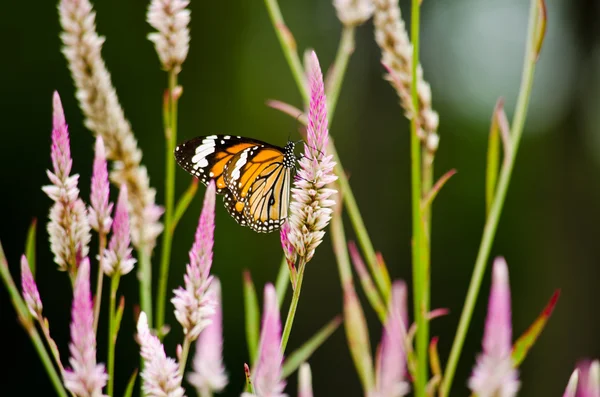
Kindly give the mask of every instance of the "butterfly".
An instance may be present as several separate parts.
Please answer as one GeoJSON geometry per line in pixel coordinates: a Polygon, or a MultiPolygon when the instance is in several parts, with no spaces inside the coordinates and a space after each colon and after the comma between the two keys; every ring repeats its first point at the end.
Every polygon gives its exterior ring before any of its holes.
{"type": "Polygon", "coordinates": [[[231,216],[240,224],[248,227],[257,232],[271,232],[278,229],[287,218],[290,196],[291,172],[295,170],[296,158],[294,154],[295,142],[289,141],[283,148],[258,140],[239,136],[221,135],[212,135],[193,138],[176,146],[174,154],[177,162],[185,171],[198,178],[205,186],[214,179],[217,193],[224,195],[224,205],[231,216]]]}

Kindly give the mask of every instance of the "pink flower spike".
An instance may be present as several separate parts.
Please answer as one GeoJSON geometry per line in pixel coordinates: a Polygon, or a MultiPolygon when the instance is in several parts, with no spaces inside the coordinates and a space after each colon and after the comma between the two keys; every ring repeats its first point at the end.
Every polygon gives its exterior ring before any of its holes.
{"type": "Polygon", "coordinates": [[[579,363],[571,376],[563,397],[600,397],[600,360],[595,360],[590,362],[586,360],[579,363]]]}
{"type": "Polygon", "coordinates": [[[80,263],[75,284],[72,308],[70,356],[69,362],[72,368],[65,371],[64,375],[65,387],[77,396],[102,396],[102,389],[106,384],[108,377],[103,364],[96,364],[96,340],[93,325],[93,306],[90,288],[90,266],[87,256],[80,263]]]}
{"type": "Polygon", "coordinates": [[[321,243],[324,233],[323,229],[327,226],[331,218],[332,207],[335,203],[330,197],[337,191],[325,187],[337,179],[333,172],[334,164],[331,155],[326,154],[329,139],[326,100],[322,73],[317,56],[313,50],[308,57],[306,68],[310,94],[307,133],[307,141],[304,146],[304,157],[299,161],[300,167],[292,189],[292,201],[290,205],[290,227],[289,240],[296,250],[297,254],[307,262],[311,259],[317,246],[321,243]]]}
{"type": "Polygon", "coordinates": [[[35,319],[40,320],[43,307],[37,286],[30,269],[26,256],[22,254],[21,261],[21,275],[22,293],[27,306],[30,312],[35,319]]]}
{"type": "Polygon", "coordinates": [[[216,189],[213,181],[211,181],[206,191],[202,210],[195,236],[195,240],[189,254],[190,261],[186,267],[186,274],[184,278],[184,287],[180,287],[174,291],[175,295],[171,301],[175,307],[175,315],[178,321],[183,326],[185,336],[193,341],[210,322],[209,317],[213,312],[214,302],[207,292],[212,280],[210,273],[212,262],[215,224],[214,220],[215,212],[216,189]]]}
{"type": "Polygon", "coordinates": [[[187,56],[190,38],[188,25],[190,21],[190,11],[186,8],[189,4],[189,0],[152,0],[149,6],[147,14],[147,22],[158,31],[148,35],[148,39],[153,42],[161,62],[164,69],[169,71],[174,70],[176,74],[181,71],[181,66],[187,56]]]}
{"type": "Polygon", "coordinates": [[[54,175],[60,180],[65,182],[71,172],[72,162],[68,130],[62,105],[59,94],[55,91],[53,95],[53,120],[52,143],[51,157],[53,166],[54,175]]]}
{"type": "Polygon", "coordinates": [[[95,154],[91,187],[90,201],[92,206],[89,209],[89,223],[92,228],[102,234],[108,234],[112,221],[110,214],[112,210],[113,204],[109,202],[109,185],[107,163],[104,144],[102,138],[99,134],[96,139],[95,148],[95,154]]]}
{"type": "Polygon", "coordinates": [[[166,356],[163,346],[157,337],[151,334],[148,325],[146,313],[141,312],[139,316],[137,326],[138,340],[141,346],[141,350],[140,354],[144,361],[143,369],[141,376],[143,380],[142,388],[144,396],[153,396],[184,397],[185,392],[181,385],[182,381],[182,377],[179,373],[179,365],[175,360],[166,356]]]}
{"type": "Polygon", "coordinates": [[[200,334],[196,343],[196,351],[193,362],[193,372],[188,375],[188,380],[196,389],[199,396],[211,395],[215,392],[219,392],[223,390],[229,381],[223,363],[222,349],[223,347],[222,314],[221,286],[219,280],[215,278],[212,282],[208,291],[215,303],[215,309],[213,314],[210,318],[211,322],[200,334]]]}
{"type": "Polygon", "coordinates": [[[388,314],[384,328],[382,338],[378,350],[376,368],[376,391],[374,395],[384,397],[394,397],[407,395],[410,389],[409,384],[406,380],[406,360],[405,341],[407,333],[408,320],[407,313],[407,298],[406,285],[401,281],[393,282],[391,299],[388,314]]]}
{"type": "MultiPolygon", "coordinates": [[[[282,378],[282,372],[283,354],[281,350],[281,323],[277,297],[275,289],[272,284],[266,284],[264,292],[264,302],[261,333],[258,352],[258,357],[253,374],[253,383],[256,397],[282,397],[287,395],[282,393],[285,387],[285,382],[282,378]]],[[[243,397],[250,396],[248,393],[244,393],[243,397]]]]}
{"type": "Polygon", "coordinates": [[[295,266],[295,264],[297,257],[293,244],[289,241],[290,226],[287,221],[281,225],[280,234],[280,238],[283,250],[286,257],[287,262],[290,267],[295,266]]]}
{"type": "Polygon", "coordinates": [[[129,217],[127,209],[127,201],[128,201],[126,185],[121,185],[120,191],[115,211],[114,220],[112,226],[112,235],[109,244],[108,249],[104,251],[104,257],[102,263],[104,273],[111,277],[113,274],[124,275],[131,271],[136,261],[131,255],[132,251],[130,244],[130,234],[129,217]]]}
{"type": "Polygon", "coordinates": [[[492,283],[488,306],[487,316],[483,340],[483,353],[479,355],[476,366],[468,383],[470,389],[480,397],[488,397],[495,396],[510,397],[515,396],[519,389],[518,372],[513,366],[511,355],[512,341],[511,301],[508,268],[505,259],[500,257],[495,259],[493,267],[492,283]]]}

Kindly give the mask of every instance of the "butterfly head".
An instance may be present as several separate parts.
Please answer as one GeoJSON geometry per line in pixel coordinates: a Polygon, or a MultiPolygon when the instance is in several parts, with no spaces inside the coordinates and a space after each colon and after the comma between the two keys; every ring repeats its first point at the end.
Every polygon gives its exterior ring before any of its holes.
{"type": "Polygon", "coordinates": [[[295,168],[296,159],[295,154],[294,152],[296,143],[293,141],[288,141],[284,148],[284,158],[283,163],[284,167],[289,168],[295,168]]]}

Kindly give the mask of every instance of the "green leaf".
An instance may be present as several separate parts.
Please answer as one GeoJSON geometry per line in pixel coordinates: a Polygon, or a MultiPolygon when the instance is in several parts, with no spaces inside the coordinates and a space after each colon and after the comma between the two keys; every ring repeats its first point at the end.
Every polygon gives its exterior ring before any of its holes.
{"type": "Polygon", "coordinates": [[[499,109],[503,109],[503,100],[501,97],[497,102],[492,116],[488,144],[486,175],[486,186],[485,190],[486,204],[486,215],[489,214],[494,197],[499,170],[500,154],[500,147],[499,124],[497,114],[499,109]]]}
{"type": "Polygon", "coordinates": [[[259,331],[260,323],[260,311],[256,291],[249,272],[245,270],[243,274],[244,279],[243,282],[244,296],[245,318],[246,336],[248,347],[250,360],[250,364],[253,365],[255,361],[258,350],[259,331]]]}
{"type": "Polygon", "coordinates": [[[128,382],[125,392],[124,391],[123,397],[131,397],[133,392],[134,387],[138,372],[137,368],[131,376],[128,382]]]}
{"type": "Polygon", "coordinates": [[[287,261],[284,254],[282,260],[278,273],[275,286],[278,300],[278,303],[280,310],[286,295],[290,281],[288,266],[287,261]]]}
{"type": "Polygon", "coordinates": [[[117,308],[115,315],[114,336],[116,342],[116,340],[117,336],[120,329],[121,322],[124,309],[125,301],[123,296],[122,296],[119,302],[119,306],[117,308]]]}
{"type": "Polygon", "coordinates": [[[517,367],[522,363],[529,351],[536,341],[543,330],[553,311],[560,295],[560,290],[556,290],[548,303],[542,312],[529,328],[525,331],[523,335],[517,339],[513,346],[512,353],[512,358],[514,366],[517,367]]]}
{"type": "Polygon", "coordinates": [[[282,377],[285,378],[289,377],[302,363],[307,361],[310,356],[335,332],[342,322],[341,316],[337,316],[327,324],[299,348],[288,356],[283,365],[282,377]]]}
{"type": "Polygon", "coordinates": [[[37,219],[34,217],[28,230],[25,249],[25,254],[32,274],[35,278],[36,264],[36,249],[35,251],[36,243],[36,235],[37,219]]]}
{"type": "Polygon", "coordinates": [[[173,233],[179,221],[184,214],[195,195],[198,187],[198,179],[194,178],[188,188],[180,198],[175,208],[172,224],[171,233],[173,233]]]}
{"type": "Polygon", "coordinates": [[[441,189],[450,178],[458,172],[454,169],[452,169],[445,173],[435,184],[432,188],[423,199],[421,205],[422,211],[428,210],[434,200],[441,189]]]}
{"type": "Polygon", "coordinates": [[[546,5],[544,0],[538,0],[538,9],[539,15],[538,22],[536,27],[537,31],[535,43],[534,49],[535,48],[534,52],[536,59],[536,63],[539,58],[540,54],[546,34],[547,22],[547,10],[546,5]]]}

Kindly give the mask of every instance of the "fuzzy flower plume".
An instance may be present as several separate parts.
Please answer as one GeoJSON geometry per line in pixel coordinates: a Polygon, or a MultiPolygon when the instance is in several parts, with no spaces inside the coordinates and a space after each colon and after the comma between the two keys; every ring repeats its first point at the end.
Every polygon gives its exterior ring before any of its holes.
{"type": "Polygon", "coordinates": [[[346,26],[356,26],[361,24],[370,18],[374,10],[373,0],[333,0],[334,7],[336,8],[337,15],[341,22],[346,26]]]}
{"type": "Polygon", "coordinates": [[[408,322],[406,296],[406,285],[402,282],[398,281],[393,284],[391,300],[388,314],[384,328],[382,338],[378,350],[376,366],[376,391],[369,396],[372,397],[397,397],[406,395],[409,391],[409,384],[406,380],[406,355],[404,342],[407,332],[408,322]]]}
{"type": "Polygon", "coordinates": [[[221,288],[219,280],[215,278],[212,282],[208,292],[208,294],[212,296],[215,303],[215,309],[213,314],[210,318],[211,322],[200,334],[196,343],[196,350],[193,362],[193,372],[188,375],[188,380],[196,389],[199,396],[213,395],[213,393],[222,391],[228,383],[228,378],[224,368],[222,352],[223,346],[222,315],[222,309],[221,288]]]}
{"type": "MultiPolygon", "coordinates": [[[[400,11],[398,0],[373,0],[375,7],[374,16],[375,38],[382,52],[382,64],[389,70],[386,78],[396,90],[400,98],[400,102],[408,119],[415,117],[411,94],[412,78],[412,47],[400,11]]],[[[432,108],[431,86],[423,79],[423,71],[420,64],[417,69],[417,90],[419,105],[419,112],[416,116],[419,137],[430,153],[434,153],[437,149],[439,142],[437,132],[439,121],[439,116],[432,108]]]]}
{"type": "Polygon", "coordinates": [[[216,191],[214,182],[212,180],[206,191],[202,210],[195,236],[195,240],[189,254],[189,262],[186,267],[186,273],[184,277],[185,287],[180,287],[174,291],[174,296],[171,301],[175,307],[175,314],[176,318],[182,326],[186,337],[193,341],[210,322],[209,318],[214,309],[214,302],[208,291],[212,278],[210,272],[212,261],[214,240],[216,191]]]}
{"type": "Polygon", "coordinates": [[[151,334],[148,325],[146,313],[141,312],[137,324],[138,340],[141,346],[141,350],[140,354],[144,361],[143,370],[141,374],[143,381],[142,387],[143,395],[149,397],[184,397],[185,393],[184,389],[181,387],[182,377],[179,373],[179,365],[175,360],[166,356],[163,346],[157,337],[151,334]]]}
{"type": "Polygon", "coordinates": [[[103,364],[96,364],[96,341],[93,323],[93,305],[90,287],[90,267],[88,257],[81,261],[75,282],[73,302],[72,306],[71,339],[70,350],[71,356],[69,360],[72,369],[67,369],[64,374],[65,387],[75,395],[79,397],[103,397],[102,389],[106,384],[108,378],[103,364]]]}
{"type": "Polygon", "coordinates": [[[109,276],[117,275],[124,275],[130,272],[133,268],[136,261],[131,255],[132,251],[130,247],[130,233],[129,218],[127,208],[127,197],[128,193],[126,185],[122,185],[120,191],[115,212],[114,220],[112,226],[112,235],[107,250],[104,251],[104,257],[102,263],[104,273],[109,276]]]}
{"type": "Polygon", "coordinates": [[[32,274],[26,256],[22,254],[21,261],[21,277],[22,293],[28,309],[34,318],[40,321],[42,317],[41,315],[43,307],[37,286],[32,274]]]}
{"type": "Polygon", "coordinates": [[[95,149],[95,156],[94,160],[90,199],[91,205],[89,209],[89,222],[91,227],[98,232],[105,235],[109,232],[112,221],[110,214],[112,210],[113,204],[109,202],[109,186],[107,164],[104,143],[102,138],[99,134],[96,138],[95,149]]]}
{"type": "Polygon", "coordinates": [[[282,378],[282,374],[283,354],[281,350],[281,323],[277,297],[275,289],[272,284],[266,284],[264,292],[264,300],[262,322],[258,352],[258,356],[253,375],[252,382],[254,386],[255,394],[243,393],[241,397],[283,397],[287,395],[283,393],[285,386],[285,382],[282,378]]]}
{"type": "Polygon", "coordinates": [[[147,19],[148,23],[158,31],[148,35],[148,39],[153,42],[161,62],[164,69],[168,71],[172,70],[176,73],[181,72],[181,66],[187,56],[189,48],[190,36],[188,27],[190,20],[190,11],[185,8],[189,5],[189,0],[152,0],[148,8],[147,19]]]}
{"type": "Polygon", "coordinates": [[[102,136],[106,149],[107,158],[114,161],[111,176],[112,181],[118,186],[126,184],[129,192],[129,206],[132,212],[132,240],[135,247],[144,250],[149,254],[155,246],[157,237],[162,231],[162,225],[158,222],[163,209],[155,204],[155,190],[149,186],[149,178],[146,168],[141,165],[142,154],[138,147],[130,125],[126,119],[111,81],[111,77],[101,56],[101,50],[105,39],[97,34],[95,24],[95,14],[89,0],[60,0],[59,7],[60,21],[63,31],[61,36],[64,46],[62,51],[66,58],[77,89],[76,94],[85,117],[85,126],[95,134],[102,136]]]}
{"type": "Polygon", "coordinates": [[[75,174],[70,176],[72,162],[68,129],[59,95],[55,92],[53,98],[53,124],[51,154],[53,171],[46,171],[52,185],[42,187],[42,189],[54,202],[49,214],[49,222],[47,228],[49,234],[51,249],[54,255],[54,260],[62,271],[69,271],[75,274],[77,267],[77,256],[85,257],[88,253],[88,245],[91,238],[86,208],[84,202],[79,198],[78,181],[79,175],[75,174]]]}
{"type": "Polygon", "coordinates": [[[511,300],[508,269],[506,262],[503,258],[497,258],[494,263],[493,268],[492,283],[488,306],[488,310],[483,339],[483,353],[479,355],[476,366],[468,383],[469,388],[480,397],[511,397],[516,395],[519,389],[518,372],[513,366],[511,357],[512,343],[511,300]]]}
{"type": "Polygon", "coordinates": [[[304,155],[300,161],[300,169],[296,177],[292,191],[293,200],[290,205],[290,225],[289,240],[295,248],[297,254],[307,262],[311,259],[317,246],[321,243],[324,233],[323,229],[327,226],[331,218],[332,207],[335,203],[329,198],[337,191],[325,187],[337,179],[333,172],[335,164],[332,160],[332,155],[326,155],[329,138],[326,103],[322,73],[317,56],[314,51],[308,56],[307,69],[307,74],[310,91],[310,96],[307,132],[307,141],[304,146],[304,155]]]}
{"type": "Polygon", "coordinates": [[[580,362],[571,376],[563,397],[600,397],[600,360],[591,361],[587,361],[580,362]]]}

